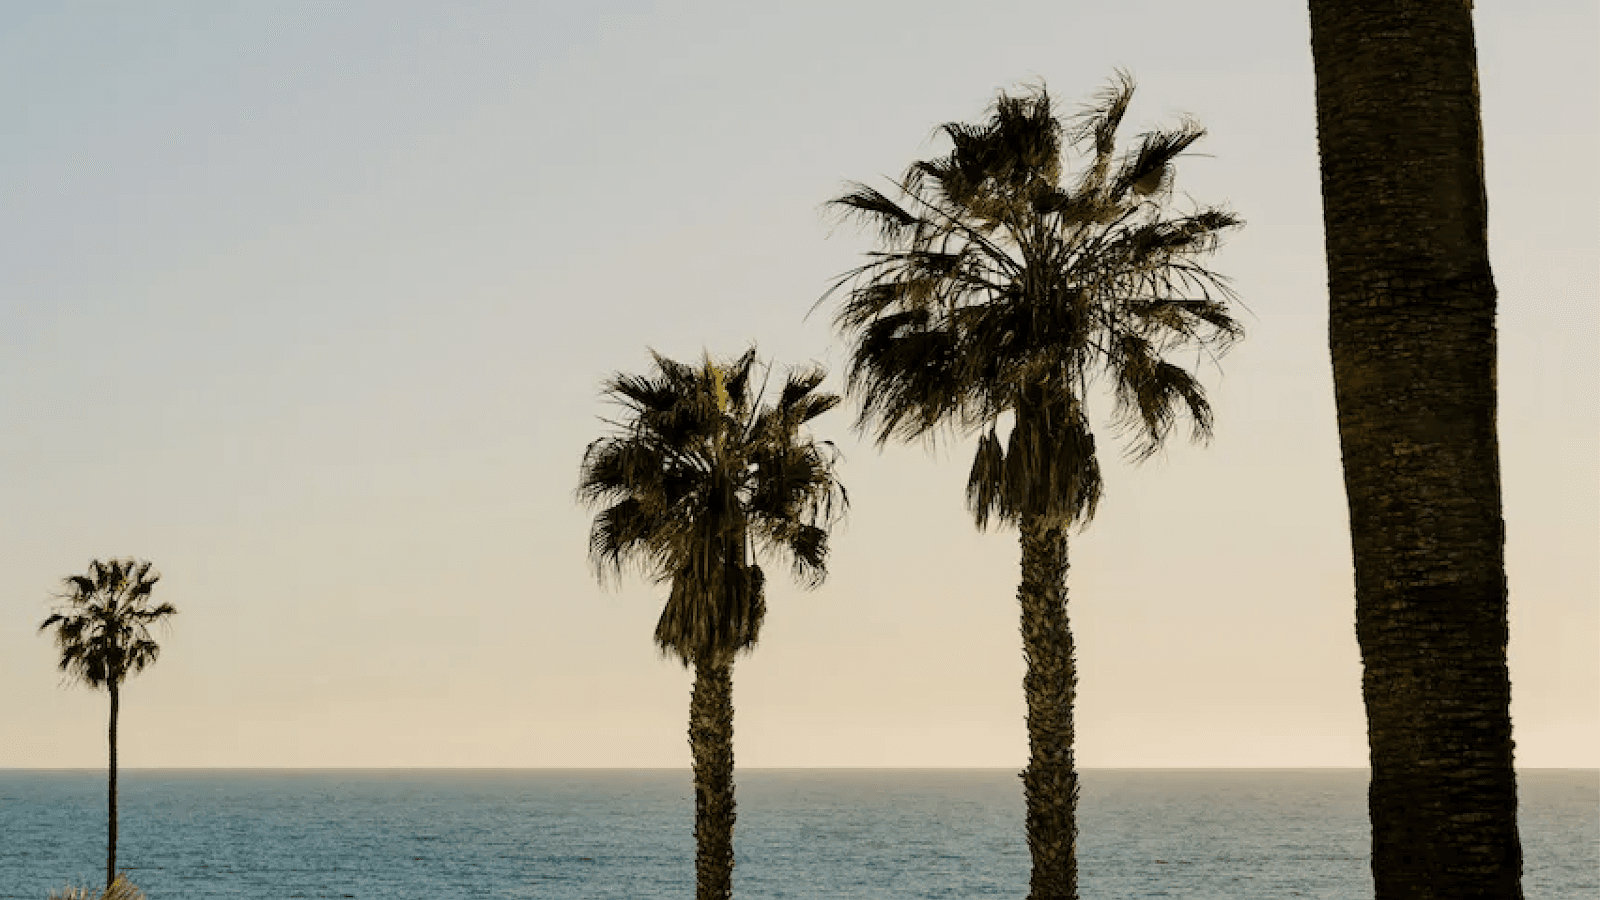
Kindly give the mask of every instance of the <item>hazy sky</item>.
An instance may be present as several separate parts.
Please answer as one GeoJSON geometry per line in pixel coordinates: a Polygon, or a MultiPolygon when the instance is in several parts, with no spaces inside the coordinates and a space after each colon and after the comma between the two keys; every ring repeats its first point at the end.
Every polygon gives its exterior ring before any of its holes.
{"type": "MultiPolygon", "coordinates": [[[[7,3],[0,11],[0,609],[0,766],[103,766],[106,696],[62,683],[40,623],[59,579],[109,555],[150,558],[164,575],[156,596],[179,606],[159,664],[126,685],[119,755],[124,766],[685,766],[689,673],[656,655],[650,638],[664,590],[633,578],[614,591],[598,588],[584,557],[588,516],[572,499],[582,447],[602,430],[601,380],[648,366],[647,346],[682,359],[758,348],[781,364],[842,360],[817,296],[872,243],[820,209],[849,179],[879,180],[944,149],[936,124],[981,118],[997,90],[1044,80],[1067,112],[1125,66],[1140,82],[1127,133],[1193,113],[1211,133],[1179,168],[1178,185],[1202,203],[1227,203],[1248,222],[1214,259],[1247,303],[1248,338],[1204,377],[1217,411],[1217,439],[1131,469],[1107,446],[1107,494],[1096,521],[1071,544],[1070,609],[1080,648],[1079,761],[1084,766],[1361,766],[1367,761],[1347,530],[1332,399],[1309,35],[1303,4],[1279,2],[647,4],[369,2],[7,3]]],[[[1511,599],[1513,718],[1521,766],[1600,766],[1600,298],[1596,224],[1600,96],[1595,3],[1480,4],[1477,19],[1494,272],[1500,292],[1500,429],[1511,599]]],[[[815,426],[841,445],[852,505],[823,588],[805,593],[774,577],[762,644],[735,669],[736,745],[740,766],[1021,766],[1025,759],[1014,532],[976,533],[961,501],[969,446],[875,448],[852,435],[846,409],[815,426]]]]}

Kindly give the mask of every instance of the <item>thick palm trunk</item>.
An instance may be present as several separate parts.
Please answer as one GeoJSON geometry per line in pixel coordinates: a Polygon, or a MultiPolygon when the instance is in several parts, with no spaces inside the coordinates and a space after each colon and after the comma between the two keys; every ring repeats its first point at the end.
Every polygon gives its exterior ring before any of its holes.
{"type": "Polygon", "coordinates": [[[734,865],[733,839],[735,822],[732,686],[732,665],[697,665],[691,702],[689,736],[691,746],[696,800],[696,900],[727,900],[732,897],[732,876],[734,865]]]}
{"type": "Polygon", "coordinates": [[[116,870],[117,818],[117,726],[119,695],[117,683],[113,680],[109,685],[110,704],[109,727],[108,731],[109,755],[108,814],[108,840],[106,882],[108,891],[115,880],[116,870]]]}
{"type": "Polygon", "coordinates": [[[1330,294],[1329,334],[1354,557],[1357,631],[1363,660],[1372,774],[1369,796],[1373,833],[1372,861],[1377,900],[1522,898],[1509,703],[1507,602],[1496,426],[1496,296],[1487,255],[1486,210],[1471,4],[1462,0],[1310,0],[1330,294]]]}
{"type": "Polygon", "coordinates": [[[1076,808],[1078,785],[1073,756],[1076,671],[1073,642],[1066,609],[1067,537],[1063,527],[1044,527],[1036,517],[1024,517],[1021,523],[1021,584],[1018,591],[1026,672],[1024,682],[1030,750],[1029,764],[1023,775],[1026,809],[1026,833],[1033,861],[1029,900],[1077,900],[1076,835],[1076,808]]]}

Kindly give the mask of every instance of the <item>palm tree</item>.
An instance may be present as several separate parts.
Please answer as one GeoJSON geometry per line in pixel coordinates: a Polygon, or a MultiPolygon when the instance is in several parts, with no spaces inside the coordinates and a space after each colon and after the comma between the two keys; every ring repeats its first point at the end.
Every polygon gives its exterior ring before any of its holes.
{"type": "Polygon", "coordinates": [[[697,900],[723,900],[732,896],[734,803],[731,688],[734,656],[756,644],[765,612],[764,575],[756,554],[787,556],[797,581],[808,587],[819,585],[826,572],[828,529],[848,501],[836,475],[833,445],[811,439],[801,428],[839,403],[838,395],[816,392],[825,374],[815,368],[790,372],[774,405],[760,404],[762,390],[752,384],[754,349],[731,362],[688,366],[654,353],[655,371],[648,376],[614,375],[606,384],[606,394],[627,412],[611,433],[591,443],[583,456],[578,494],[581,503],[598,510],[590,531],[589,553],[601,579],[631,566],[670,588],[654,634],[659,649],[695,670],[689,729],[696,797],[697,900]]]}
{"type": "Polygon", "coordinates": [[[178,612],[169,602],[152,606],[151,593],[161,575],[151,572],[151,563],[125,559],[92,560],[87,574],[70,576],[62,580],[66,590],[56,598],[65,604],[41,623],[40,632],[54,627],[55,642],[59,652],[59,669],[87,687],[108,690],[110,699],[107,878],[108,893],[116,882],[117,802],[117,725],[120,687],[125,678],[156,662],[161,649],[149,632],[149,626],[178,612]]]}
{"type": "Polygon", "coordinates": [[[1356,621],[1369,732],[1373,874],[1378,899],[1522,898],[1507,654],[1508,604],[1496,421],[1496,292],[1488,259],[1487,210],[1471,3],[1370,4],[1359,0],[1310,0],[1329,290],[1329,337],[1354,561],[1356,621]]]}
{"type": "Polygon", "coordinates": [[[1199,263],[1240,220],[1218,207],[1171,213],[1173,161],[1204,134],[1193,121],[1145,134],[1131,150],[1118,154],[1115,137],[1134,91],[1132,78],[1122,72],[1085,112],[1063,122],[1043,86],[1018,96],[1000,94],[987,123],[943,125],[954,149],[945,157],[914,163],[890,195],[857,182],[831,205],[879,229],[881,248],[840,279],[829,293],[851,285],[835,323],[852,345],[847,389],[862,401],[857,426],[873,433],[880,446],[891,438],[933,438],[943,430],[978,434],[965,499],[980,529],[994,520],[1019,527],[1021,544],[1020,598],[1030,756],[1023,774],[1033,900],[1076,897],[1075,812],[1078,784],[1073,757],[1075,660],[1065,601],[1069,525],[1088,523],[1102,494],[1101,474],[1084,399],[1091,381],[1104,378],[1114,396],[1117,424],[1133,436],[1128,454],[1141,460],[1155,454],[1184,412],[1197,439],[1209,435],[1213,415],[1198,381],[1169,358],[1183,349],[1220,351],[1243,332],[1227,310],[1232,294],[1222,279],[1199,263]],[[1087,164],[1074,179],[1063,179],[1063,153],[1067,146],[1087,149],[1087,164]]]}

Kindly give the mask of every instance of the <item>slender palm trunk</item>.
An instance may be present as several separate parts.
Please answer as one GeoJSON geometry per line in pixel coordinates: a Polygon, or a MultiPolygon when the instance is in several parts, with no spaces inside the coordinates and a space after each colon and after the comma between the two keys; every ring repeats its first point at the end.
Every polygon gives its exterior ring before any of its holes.
{"type": "Polygon", "coordinates": [[[733,843],[735,816],[733,737],[732,663],[719,665],[696,665],[694,686],[691,700],[689,738],[691,744],[696,803],[696,900],[728,900],[732,897],[733,843]]]}
{"type": "Polygon", "coordinates": [[[114,680],[109,683],[110,704],[109,731],[108,840],[106,885],[108,891],[115,880],[116,870],[117,818],[117,724],[119,700],[118,686],[114,680]]]}
{"type": "Polygon", "coordinates": [[[1490,269],[1474,36],[1470,2],[1310,0],[1330,298],[1329,335],[1354,558],[1357,636],[1361,648],[1372,774],[1369,794],[1374,882],[1377,900],[1521,900],[1520,857],[1509,709],[1507,594],[1496,422],[1496,293],[1490,269]]]}
{"type": "Polygon", "coordinates": [[[1074,647],[1066,608],[1067,536],[1063,527],[1044,527],[1036,517],[1025,516],[1021,523],[1021,584],[1018,591],[1026,672],[1024,682],[1030,750],[1028,768],[1022,773],[1026,805],[1026,833],[1033,861],[1029,900],[1077,900],[1076,831],[1077,776],[1073,757],[1076,674],[1074,647]]]}

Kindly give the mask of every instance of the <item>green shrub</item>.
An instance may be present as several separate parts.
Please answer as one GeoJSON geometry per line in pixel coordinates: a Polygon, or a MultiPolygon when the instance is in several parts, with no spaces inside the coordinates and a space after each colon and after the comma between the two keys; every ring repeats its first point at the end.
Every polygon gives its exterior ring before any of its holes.
{"type": "Polygon", "coordinates": [[[74,887],[70,885],[57,892],[53,891],[47,900],[147,900],[146,895],[129,881],[125,875],[118,875],[114,882],[102,894],[88,887],[74,887]]]}

